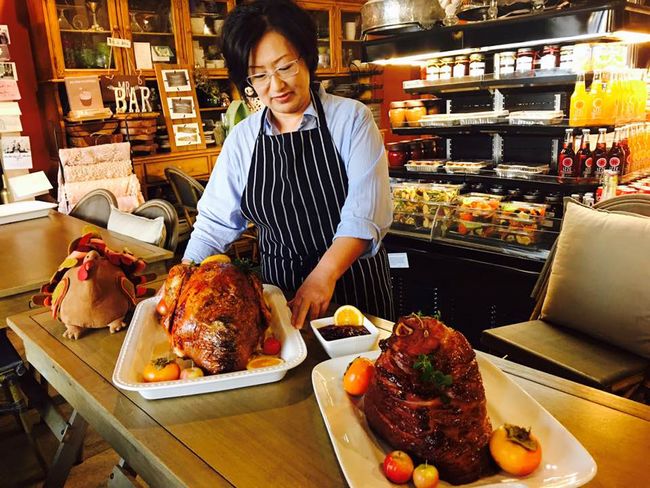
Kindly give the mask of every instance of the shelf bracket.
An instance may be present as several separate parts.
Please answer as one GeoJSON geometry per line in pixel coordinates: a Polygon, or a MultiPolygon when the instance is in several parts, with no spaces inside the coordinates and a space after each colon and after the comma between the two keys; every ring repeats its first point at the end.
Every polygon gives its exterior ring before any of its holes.
{"type": "Polygon", "coordinates": [[[452,141],[450,137],[448,137],[445,139],[446,147],[446,159],[448,160],[452,160],[452,141]]]}
{"type": "Polygon", "coordinates": [[[500,90],[496,89],[494,91],[494,111],[500,111],[504,110],[504,97],[500,90]]]}

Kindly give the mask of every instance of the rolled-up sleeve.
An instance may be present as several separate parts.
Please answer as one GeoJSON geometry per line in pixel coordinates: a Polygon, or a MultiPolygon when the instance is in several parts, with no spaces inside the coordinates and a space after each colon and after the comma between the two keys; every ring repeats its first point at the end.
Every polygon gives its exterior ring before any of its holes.
{"type": "Polygon", "coordinates": [[[375,255],[383,238],[387,232],[392,222],[392,208],[387,159],[381,135],[368,108],[360,104],[355,114],[354,121],[350,134],[349,149],[345,163],[348,177],[348,194],[341,212],[341,220],[334,237],[353,237],[372,241],[368,251],[362,257],[370,257],[375,255]]]}
{"type": "Polygon", "coordinates": [[[241,212],[240,204],[242,195],[245,185],[243,167],[245,156],[242,152],[239,138],[234,131],[226,140],[204,193],[198,203],[198,215],[183,258],[199,263],[206,257],[216,253],[223,253],[241,234],[245,230],[247,223],[241,212]]]}

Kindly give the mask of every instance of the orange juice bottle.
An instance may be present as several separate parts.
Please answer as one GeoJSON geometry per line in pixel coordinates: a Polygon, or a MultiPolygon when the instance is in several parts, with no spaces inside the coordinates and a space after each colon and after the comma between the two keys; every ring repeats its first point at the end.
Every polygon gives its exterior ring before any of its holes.
{"type": "Polygon", "coordinates": [[[588,125],[603,125],[603,114],[604,90],[600,73],[595,73],[588,95],[588,104],[591,109],[591,116],[588,125]]]}
{"type": "Polygon", "coordinates": [[[615,124],[616,108],[616,103],[617,101],[615,87],[615,83],[616,73],[609,73],[609,75],[604,94],[602,106],[602,116],[601,118],[602,124],[609,125],[615,124]]]}
{"type": "Polygon", "coordinates": [[[579,74],[574,91],[570,99],[570,117],[569,124],[572,126],[583,126],[588,124],[591,117],[591,110],[588,101],[588,95],[585,84],[585,79],[583,74],[579,74]]]}
{"type": "Polygon", "coordinates": [[[636,70],[634,82],[634,113],[633,118],[638,121],[645,121],[645,109],[646,101],[648,96],[647,85],[643,75],[643,70],[636,70]]]}

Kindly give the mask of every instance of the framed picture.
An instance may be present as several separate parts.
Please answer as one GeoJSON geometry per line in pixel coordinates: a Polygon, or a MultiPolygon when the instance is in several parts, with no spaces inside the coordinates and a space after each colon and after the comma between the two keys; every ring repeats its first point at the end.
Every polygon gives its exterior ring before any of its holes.
{"type": "Polygon", "coordinates": [[[14,169],[28,169],[32,168],[32,158],[30,140],[28,136],[8,137],[6,136],[1,138],[3,166],[5,170],[14,169]]]}
{"type": "Polygon", "coordinates": [[[161,71],[165,92],[177,92],[192,91],[188,69],[179,69],[177,70],[163,70],[161,71]]]}
{"type": "Polygon", "coordinates": [[[186,124],[179,124],[173,125],[174,139],[176,146],[182,146],[197,145],[202,143],[199,127],[198,123],[190,123],[186,124]]]}
{"type": "Polygon", "coordinates": [[[11,43],[9,34],[9,30],[8,25],[0,25],[0,45],[8,45],[11,43]]]}
{"type": "Polygon", "coordinates": [[[69,103],[71,111],[94,110],[100,110],[104,108],[98,76],[84,76],[82,77],[66,77],[64,80],[69,103]]]}
{"type": "Polygon", "coordinates": [[[0,44],[0,61],[9,61],[11,58],[8,45],[2,44],[0,44]]]}
{"type": "Polygon", "coordinates": [[[12,80],[17,81],[18,79],[15,62],[0,62],[0,79],[5,80],[12,80]]]}
{"type": "Polygon", "coordinates": [[[171,120],[172,119],[180,119],[195,118],[197,117],[193,98],[192,96],[183,96],[179,97],[169,97],[167,100],[171,120]]]}

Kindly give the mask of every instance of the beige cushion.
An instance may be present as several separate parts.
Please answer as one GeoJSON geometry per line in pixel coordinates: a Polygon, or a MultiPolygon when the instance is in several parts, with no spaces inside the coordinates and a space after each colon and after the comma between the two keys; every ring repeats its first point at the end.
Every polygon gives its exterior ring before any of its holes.
{"type": "Polygon", "coordinates": [[[154,245],[160,246],[164,243],[166,236],[164,221],[162,216],[152,219],[127,213],[112,207],[107,227],[108,230],[114,231],[154,245]]]}
{"type": "Polygon", "coordinates": [[[595,210],[570,202],[566,209],[562,230],[558,239],[555,258],[552,265],[547,295],[542,308],[541,319],[556,324],[572,328],[650,359],[650,218],[595,210]]]}

